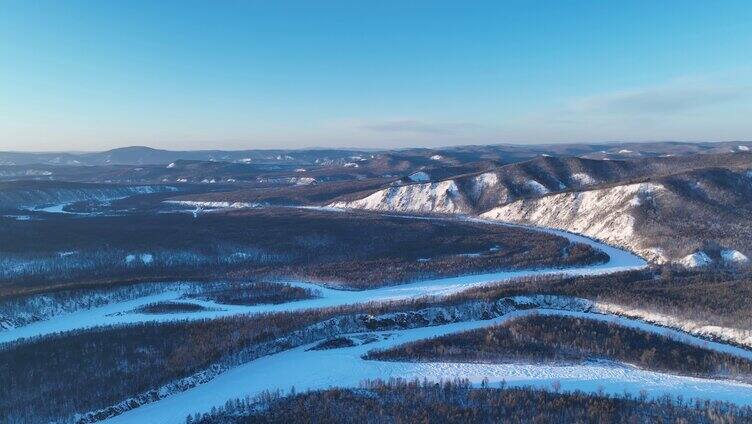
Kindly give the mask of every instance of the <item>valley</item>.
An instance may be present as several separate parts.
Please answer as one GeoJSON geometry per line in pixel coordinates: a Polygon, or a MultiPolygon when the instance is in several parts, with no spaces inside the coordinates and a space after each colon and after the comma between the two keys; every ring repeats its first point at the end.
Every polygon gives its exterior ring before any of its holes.
{"type": "Polygon", "coordinates": [[[752,424],[752,113],[752,3],[742,1],[706,2],[353,1],[9,0],[0,4],[0,249],[0,424],[752,424]]]}
{"type": "MultiPolygon", "coordinates": [[[[221,421],[228,405],[269,403],[268,391],[281,391],[274,402],[289,402],[296,394],[285,396],[293,387],[308,396],[324,396],[333,385],[349,397],[362,384],[381,387],[379,381],[406,396],[418,396],[422,389],[410,381],[455,379],[464,392],[502,386],[498,396],[534,397],[553,391],[573,403],[585,391],[597,402],[610,398],[624,409],[631,401],[667,413],[657,400],[667,396],[715,401],[717,413],[743,417],[752,402],[747,370],[752,344],[746,294],[749,288],[748,246],[751,157],[746,153],[692,153],[674,159],[657,153],[622,159],[540,156],[507,164],[492,162],[472,150],[461,152],[428,152],[442,160],[399,151],[364,157],[357,168],[336,161],[318,165],[315,184],[299,184],[297,169],[274,169],[275,177],[243,180],[246,169],[218,161],[210,166],[223,172],[222,183],[107,183],[109,170],[97,181],[18,180],[2,182],[0,198],[5,199],[0,238],[14,241],[0,247],[0,376],[6,383],[0,397],[0,417],[7,422],[184,422],[186,418],[221,421]],[[514,339],[504,328],[544,335],[539,339],[514,339]],[[671,354],[693,359],[682,367],[670,361],[671,354]],[[483,343],[489,353],[481,359],[473,343],[483,343]],[[495,350],[515,340],[514,351],[495,350]],[[348,170],[329,180],[338,166],[348,170]],[[601,344],[618,336],[622,344],[601,344]],[[710,225],[723,215],[723,225],[710,225]]],[[[677,415],[698,418],[708,410],[674,406],[677,415]]],[[[148,164],[184,170],[186,163],[148,164]]]]}

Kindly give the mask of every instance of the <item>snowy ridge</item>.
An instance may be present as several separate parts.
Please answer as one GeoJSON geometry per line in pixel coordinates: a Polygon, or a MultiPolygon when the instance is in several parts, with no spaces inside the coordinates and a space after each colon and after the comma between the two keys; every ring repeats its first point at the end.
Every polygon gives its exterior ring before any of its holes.
{"type": "Polygon", "coordinates": [[[708,266],[712,263],[712,259],[703,251],[699,251],[688,255],[682,258],[679,263],[688,268],[695,268],[708,266]]]}
{"type": "Polygon", "coordinates": [[[723,249],[720,254],[723,261],[727,263],[734,264],[745,264],[749,263],[749,258],[745,255],[737,250],[729,249],[723,249]]]}
{"type": "Polygon", "coordinates": [[[348,208],[415,213],[468,213],[472,210],[470,206],[454,180],[447,180],[439,182],[407,185],[396,187],[391,187],[376,192],[359,200],[334,202],[329,206],[339,208],[348,208]]]}
{"type": "MultiPolygon", "coordinates": [[[[623,166],[605,163],[601,161],[570,157],[540,157],[529,161],[502,166],[479,173],[459,175],[440,182],[453,186],[452,191],[456,190],[466,202],[457,208],[445,208],[442,202],[436,202],[428,196],[420,196],[415,193],[426,193],[435,188],[437,183],[431,183],[425,178],[413,178],[425,172],[414,173],[403,180],[415,182],[402,192],[384,189],[359,200],[336,202],[329,206],[401,212],[444,213],[476,213],[520,199],[538,197],[570,188],[579,189],[587,188],[602,182],[615,181],[626,173],[623,166]]],[[[455,198],[453,203],[459,203],[455,198]]]]}
{"type": "Polygon", "coordinates": [[[576,173],[572,174],[571,179],[579,185],[582,186],[587,186],[596,184],[597,182],[594,178],[589,175],[585,173],[576,173]]]}
{"type": "Polygon", "coordinates": [[[497,174],[493,172],[485,172],[472,178],[471,191],[470,190],[473,200],[477,201],[483,194],[487,190],[491,188],[496,187],[499,183],[499,178],[497,174]]]}
{"type": "Polygon", "coordinates": [[[557,228],[593,237],[633,251],[658,264],[671,262],[688,267],[715,265],[736,267],[749,265],[750,251],[749,217],[751,212],[752,187],[747,159],[736,161],[726,158],[721,162],[678,159],[677,163],[652,159],[634,162],[584,160],[579,158],[539,158],[528,162],[504,166],[481,173],[462,175],[446,181],[458,189],[453,203],[462,207],[448,207],[429,196],[417,196],[413,193],[429,190],[431,186],[416,184],[398,191],[383,190],[361,199],[334,203],[329,206],[385,211],[444,214],[477,215],[489,219],[557,228]],[[714,242],[727,252],[720,258],[715,251],[707,260],[701,256],[691,256],[704,247],[706,241],[714,242]],[[714,222],[719,214],[725,217],[724,226],[714,222]]]}
{"type": "Polygon", "coordinates": [[[554,194],[536,199],[525,199],[492,209],[482,214],[482,218],[519,223],[524,223],[561,229],[581,234],[631,249],[653,260],[660,260],[650,248],[637,245],[634,237],[635,229],[635,219],[632,213],[633,208],[637,207],[650,200],[653,196],[665,190],[661,184],[639,183],[579,192],[554,194]]]}

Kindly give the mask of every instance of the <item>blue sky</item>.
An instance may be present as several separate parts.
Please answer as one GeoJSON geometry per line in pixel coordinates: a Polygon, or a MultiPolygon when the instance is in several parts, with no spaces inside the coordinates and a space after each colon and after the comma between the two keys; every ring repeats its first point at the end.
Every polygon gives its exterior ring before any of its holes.
{"type": "Polygon", "coordinates": [[[533,143],[620,140],[752,140],[752,6],[747,1],[455,1],[38,1],[4,0],[0,5],[0,150],[97,150],[134,144],[165,148],[252,148],[330,146],[397,147],[484,143],[533,143]]]}

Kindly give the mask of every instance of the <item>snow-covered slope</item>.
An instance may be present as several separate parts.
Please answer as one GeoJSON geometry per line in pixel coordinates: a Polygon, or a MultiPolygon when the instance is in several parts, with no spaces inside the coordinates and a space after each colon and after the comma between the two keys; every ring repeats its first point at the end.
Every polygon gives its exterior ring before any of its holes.
{"type": "Polygon", "coordinates": [[[557,157],[540,157],[530,161],[494,168],[485,172],[461,175],[438,182],[434,181],[387,188],[353,200],[351,196],[329,205],[336,207],[413,213],[478,214],[484,218],[558,228],[582,234],[627,248],[656,263],[674,262],[688,267],[707,266],[749,266],[752,246],[752,155],[738,154],[734,156],[706,155],[678,158],[646,158],[624,161],[557,157]],[[711,254],[706,261],[703,254],[711,254]]]}
{"type": "MultiPolygon", "coordinates": [[[[708,155],[702,159],[693,158],[648,158],[628,161],[608,160],[595,160],[572,157],[551,157],[543,156],[524,162],[498,167],[491,167],[483,172],[455,175],[444,175],[436,170],[414,173],[392,185],[410,187],[397,190],[386,188],[371,194],[341,199],[330,206],[404,212],[461,213],[479,213],[521,199],[536,198],[552,193],[593,188],[609,184],[658,178],[678,172],[684,172],[706,166],[708,162],[703,159],[722,160],[713,156],[708,155]],[[437,180],[452,187],[452,202],[459,208],[447,208],[441,192],[435,196],[421,195],[416,193],[429,193],[437,188],[437,180]],[[458,198],[462,198],[465,202],[459,206],[458,198]]],[[[747,156],[739,156],[733,164],[746,163],[747,156]]]]}
{"type": "Polygon", "coordinates": [[[364,198],[352,201],[341,201],[332,203],[331,206],[341,208],[353,208],[386,211],[420,213],[470,213],[472,209],[464,195],[459,189],[454,179],[445,181],[406,185],[380,190],[364,198]]]}
{"type": "Polygon", "coordinates": [[[653,252],[648,252],[643,248],[635,249],[634,241],[635,233],[635,220],[633,210],[652,200],[654,195],[666,190],[661,184],[639,183],[587,191],[562,193],[535,199],[521,200],[489,210],[480,216],[484,218],[510,222],[526,223],[557,228],[582,234],[632,249],[652,260],[665,261],[653,252]]]}
{"type": "Polygon", "coordinates": [[[482,214],[482,218],[552,227],[586,235],[632,250],[656,263],[675,262],[687,267],[720,266],[747,266],[752,244],[752,184],[744,171],[738,172],[725,169],[712,168],[673,175],[648,182],[619,185],[604,188],[555,194],[532,199],[522,199],[490,210],[482,214]]]}
{"type": "Polygon", "coordinates": [[[334,202],[331,206],[339,207],[401,212],[442,213],[474,213],[521,198],[536,197],[549,193],[574,188],[582,188],[613,179],[615,175],[621,175],[622,164],[615,162],[611,164],[606,162],[576,158],[563,158],[541,157],[530,161],[501,167],[483,172],[455,176],[438,182],[427,180],[431,177],[425,172],[411,174],[406,180],[408,184],[383,189],[359,199],[334,202]]]}

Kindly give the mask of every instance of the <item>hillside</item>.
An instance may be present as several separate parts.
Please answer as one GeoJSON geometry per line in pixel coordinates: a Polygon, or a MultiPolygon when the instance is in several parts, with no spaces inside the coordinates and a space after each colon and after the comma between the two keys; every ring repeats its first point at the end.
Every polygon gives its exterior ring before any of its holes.
{"type": "Polygon", "coordinates": [[[752,171],[735,171],[719,168],[709,168],[655,179],[641,183],[617,185],[600,189],[554,194],[535,199],[523,199],[490,210],[480,215],[484,218],[553,227],[583,234],[628,248],[657,263],[677,261],[687,266],[707,265],[712,262],[734,264],[746,263],[752,254],[752,230],[749,224],[752,217],[752,171]]]}
{"type": "Polygon", "coordinates": [[[751,256],[752,236],[748,225],[752,216],[752,156],[748,153],[695,155],[667,158],[647,158],[622,161],[543,157],[525,162],[503,166],[486,172],[462,175],[440,181],[432,181],[396,186],[335,201],[330,206],[407,213],[478,214],[483,218],[559,228],[597,238],[632,250],[657,263],[676,262],[689,266],[716,264],[743,264],[751,256]],[[726,225],[717,225],[720,217],[726,225]]]}
{"type": "MultiPolygon", "coordinates": [[[[746,166],[752,163],[752,154],[728,154],[712,155],[708,154],[673,158],[649,158],[619,161],[586,159],[577,157],[554,157],[542,156],[529,161],[498,167],[492,167],[483,172],[456,175],[439,181],[430,173],[422,176],[425,182],[412,177],[415,183],[404,183],[373,192],[361,193],[360,197],[354,195],[339,199],[331,205],[336,207],[412,213],[459,213],[464,214],[477,213],[521,199],[538,197],[552,193],[585,189],[605,184],[669,175],[673,173],[713,166],[746,166]]],[[[401,181],[409,181],[414,174],[401,181]]]]}

